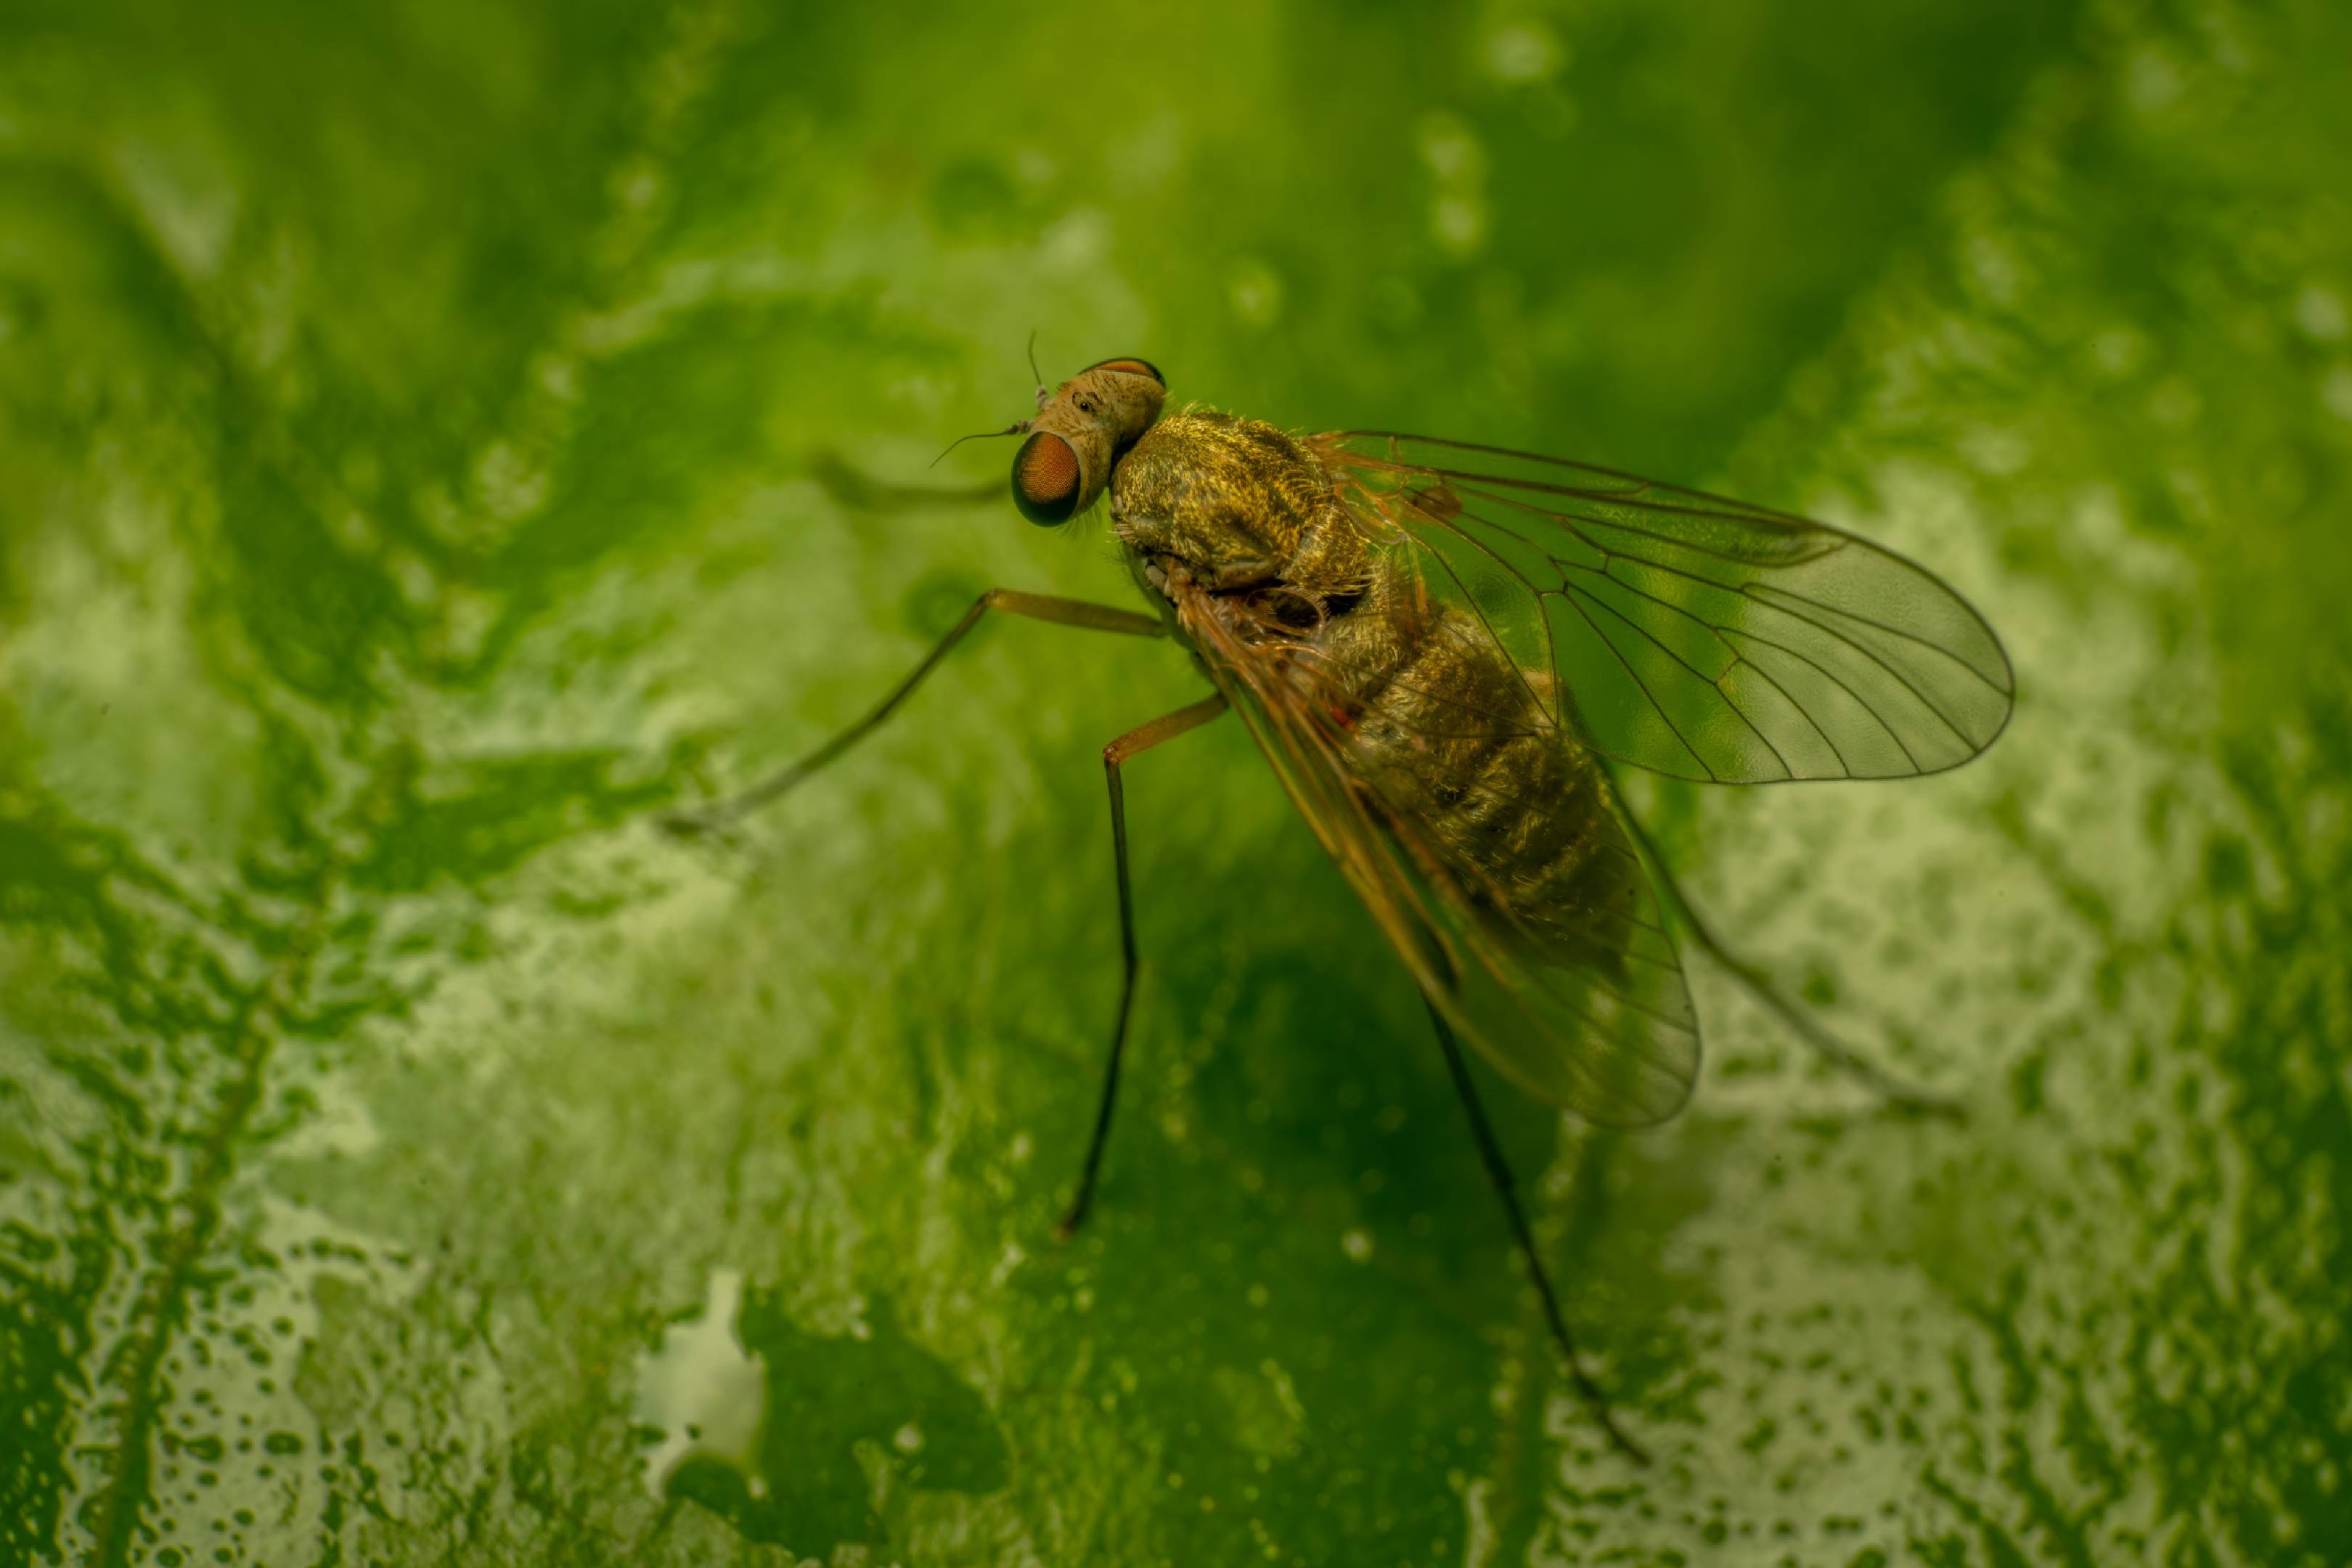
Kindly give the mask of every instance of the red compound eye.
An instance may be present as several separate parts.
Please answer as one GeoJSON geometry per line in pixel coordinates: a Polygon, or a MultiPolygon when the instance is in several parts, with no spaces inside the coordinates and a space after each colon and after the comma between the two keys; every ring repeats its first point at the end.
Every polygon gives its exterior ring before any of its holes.
{"type": "Polygon", "coordinates": [[[1022,515],[1034,524],[1050,526],[1067,521],[1076,511],[1081,485],[1080,467],[1074,450],[1063,437],[1044,431],[1032,434],[1016,453],[1012,470],[1012,496],[1022,515]]]}
{"type": "Polygon", "coordinates": [[[1105,370],[1147,377],[1165,387],[1164,378],[1155,366],[1143,359],[1128,357],[1107,360],[1089,367],[1088,370],[1105,370]]]}

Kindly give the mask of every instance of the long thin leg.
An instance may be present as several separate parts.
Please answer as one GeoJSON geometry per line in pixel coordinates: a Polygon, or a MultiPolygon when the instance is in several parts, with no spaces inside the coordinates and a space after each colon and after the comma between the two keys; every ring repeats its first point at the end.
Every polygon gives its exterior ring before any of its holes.
{"type": "Polygon", "coordinates": [[[1206,723],[1225,710],[1226,700],[1221,693],[1181,709],[1125,733],[1105,747],[1103,754],[1110,807],[1120,925],[1123,974],[1115,1026],[1095,1121],[1076,1194],[1056,1227],[1056,1236],[1066,1239],[1085,1218],[1091,1203],[1114,1108],[1139,964],[1133,915],[1121,766],[1129,758],[1206,723]]]}
{"type": "Polygon", "coordinates": [[[1034,619],[1094,630],[1140,636],[1160,636],[1165,631],[1161,621],[1150,616],[1093,603],[998,588],[984,592],[911,672],[864,718],[794,763],[738,794],[696,810],[672,814],[662,819],[665,826],[680,833],[713,832],[723,828],[778,797],[831,763],[887,719],[992,609],[1034,619]]]}
{"type": "Polygon", "coordinates": [[[1562,1353],[1578,1391],[1612,1444],[1629,1458],[1646,1465],[1650,1457],[1616,1425],[1608,1398],[1585,1371],[1517,1195],[1514,1179],[1489,1123],[1454,1033],[1433,1004],[1428,1008],[1457,1092],[1466,1111],[1487,1176],[1503,1205],[1517,1245],[1540,1298],[1549,1326],[1562,1353]]]}
{"type": "Polygon", "coordinates": [[[1803,1006],[1789,997],[1765,972],[1728,951],[1685,893],[1665,861],[1631,812],[1622,810],[1619,814],[1678,924],[1759,1004],[1784,1022],[1804,1044],[1836,1068],[1850,1075],[1894,1104],[1910,1111],[1959,1120],[1965,1113],[1958,1101],[1905,1080],[1881,1068],[1830,1033],[1803,1006]]]}

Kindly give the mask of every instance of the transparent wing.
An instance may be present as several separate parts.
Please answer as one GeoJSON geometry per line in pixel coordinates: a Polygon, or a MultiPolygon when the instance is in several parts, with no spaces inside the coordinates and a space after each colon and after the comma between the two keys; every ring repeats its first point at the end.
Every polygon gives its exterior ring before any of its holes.
{"type": "Polygon", "coordinates": [[[1862,538],[1801,518],[1592,466],[1392,432],[1338,432],[1308,438],[1344,500],[1376,537],[1417,544],[1429,589],[1466,605],[1517,665],[1555,678],[1533,696],[1553,718],[1607,756],[1675,777],[1721,783],[1910,776],[1950,769],[1980,752],[2003,728],[2013,705],[2014,678],[2001,646],[1979,615],[1928,571],[1862,538]]]}
{"type": "MultiPolygon", "coordinates": [[[[1348,764],[1348,750],[1359,741],[1313,677],[1311,650],[1263,638],[1200,588],[1179,586],[1178,615],[1215,681],[1242,717],[1293,800],[1433,1005],[1498,1069],[1531,1093],[1605,1126],[1643,1126],[1670,1118],[1686,1101],[1699,1072],[1697,1024],[1654,891],[1609,802],[1581,899],[1570,910],[1549,909],[1539,921],[1514,911],[1505,898],[1444,864],[1415,821],[1348,764]]],[[[1465,733],[1481,730],[1488,717],[1467,711],[1458,714],[1465,733]]],[[[1606,779],[1593,767],[1591,786],[1605,792],[1606,779]]]]}

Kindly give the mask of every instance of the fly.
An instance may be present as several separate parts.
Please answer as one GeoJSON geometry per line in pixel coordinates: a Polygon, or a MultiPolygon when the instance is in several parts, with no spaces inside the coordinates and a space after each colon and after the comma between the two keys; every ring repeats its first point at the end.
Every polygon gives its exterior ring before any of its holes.
{"type": "Polygon", "coordinates": [[[1776,510],[1577,462],[1393,432],[1286,433],[1268,424],[1197,407],[1169,413],[1159,369],[1132,356],[1099,362],[1039,398],[1011,467],[1012,501],[1033,524],[1065,525],[1108,493],[1109,520],[1150,613],[1006,589],[984,593],[912,672],[865,718],[782,772],[675,825],[705,829],[735,820],[821,770],[888,718],[990,610],[1105,633],[1172,637],[1193,656],[1213,693],[1118,737],[1104,748],[1121,932],[1122,982],[1097,1112],[1074,1196],[1056,1228],[1066,1237],[1088,1212],[1112,1117],[1138,968],[1121,769],[1133,758],[1233,710],[1420,988],[1483,1160],[1575,1384],[1612,1443],[1641,1459],[1582,1364],[1467,1068],[1462,1041],[1524,1090],[1604,1127],[1654,1125],[1682,1109],[1699,1073],[1700,1035],[1667,918],[1836,1065],[1921,1110],[1950,1109],[1856,1057],[1715,938],[1616,796],[1607,763],[1719,784],[1916,776],[1958,766],[1995,740],[2013,707],[2014,676],[2000,643],[1979,613],[1927,570],[1854,534],[1776,510]]]}

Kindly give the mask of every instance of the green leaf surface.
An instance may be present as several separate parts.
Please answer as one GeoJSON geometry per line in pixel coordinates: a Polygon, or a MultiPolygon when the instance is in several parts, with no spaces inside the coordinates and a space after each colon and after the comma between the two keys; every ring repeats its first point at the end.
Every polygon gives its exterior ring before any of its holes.
{"type": "Polygon", "coordinates": [[[1669,5],[814,7],[704,5],[173,5],[28,0],[0,15],[0,1563],[2338,1563],[2352,1558],[2352,548],[2351,22],[2329,5],[1669,5]],[[1046,534],[1002,502],[1003,446],[940,447],[1027,412],[1029,332],[1046,373],[1141,353],[1187,397],[1306,428],[1404,428],[1608,462],[1827,517],[1927,562],[1987,614],[2018,668],[2017,717],[1981,763],[1906,784],[1633,793],[1718,928],[1876,1059],[1966,1102],[1958,1126],[1892,1115],[1693,959],[1710,1059],[1693,1110],[1653,1133],[1591,1133],[1485,1080],[1574,1328],[1655,1466],[1612,1453],[1565,1383],[1411,987],[1236,726],[1213,725],[1127,770],[1145,973],[1121,1114],[1087,1230],[1052,1240],[1087,1131],[1118,977],[1100,743],[1205,689],[1175,649],[1022,622],[986,626],[890,728],[721,845],[674,842],[651,817],[759,777],[857,717],[990,584],[1133,603],[1099,516],[1046,534]]]}

